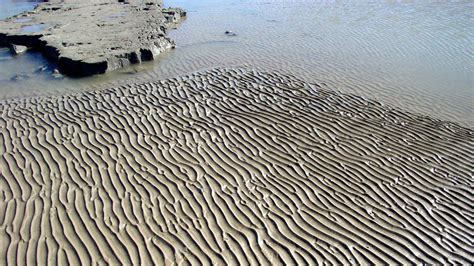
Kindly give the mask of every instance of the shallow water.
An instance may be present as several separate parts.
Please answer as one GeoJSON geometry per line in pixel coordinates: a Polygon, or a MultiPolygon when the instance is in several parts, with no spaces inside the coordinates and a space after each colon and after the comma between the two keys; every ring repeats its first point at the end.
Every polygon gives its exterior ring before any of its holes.
{"type": "Polygon", "coordinates": [[[47,26],[46,24],[34,24],[32,25],[27,25],[22,27],[22,32],[27,33],[32,33],[44,30],[47,26]]]}
{"type": "Polygon", "coordinates": [[[3,19],[28,10],[32,10],[39,2],[43,2],[44,1],[36,0],[0,0],[0,19],[3,19]]]}
{"type": "MultiPolygon", "coordinates": [[[[455,121],[473,124],[473,54],[473,3],[430,3],[426,2],[406,3],[383,2],[379,3],[340,3],[308,1],[244,1],[240,3],[216,4],[193,4],[183,0],[175,4],[187,7],[191,14],[185,24],[170,35],[181,46],[176,51],[175,61],[180,61],[183,69],[211,66],[215,64],[245,64],[277,69],[301,75],[311,80],[327,83],[330,88],[377,99],[385,103],[400,106],[405,109],[455,121]],[[223,34],[227,29],[237,33],[237,37],[228,37],[223,34]],[[234,43],[219,43],[215,41],[231,41],[234,43]]],[[[156,72],[160,72],[165,64],[157,66],[156,72]]]]}
{"type": "Polygon", "coordinates": [[[108,82],[119,83],[126,79],[152,79],[163,78],[217,66],[249,66],[290,72],[311,81],[322,82],[332,89],[357,94],[411,111],[461,123],[470,126],[474,125],[472,104],[474,100],[473,83],[473,10],[474,4],[469,2],[445,3],[417,2],[413,3],[382,2],[374,3],[314,1],[270,1],[266,0],[240,1],[201,1],[175,0],[167,1],[167,5],[184,7],[188,12],[188,18],[178,29],[170,32],[171,37],[176,40],[178,48],[164,54],[158,61],[128,68],[115,73],[93,78],[52,80],[50,71],[35,73],[35,69],[40,68],[47,63],[37,55],[31,63],[28,59],[9,58],[3,49],[0,61],[0,98],[45,94],[51,94],[88,89],[108,82]],[[18,74],[12,65],[25,64],[21,69],[29,71],[27,78],[11,80],[18,74]],[[228,36],[223,33],[227,30],[235,32],[238,36],[228,36]]]}

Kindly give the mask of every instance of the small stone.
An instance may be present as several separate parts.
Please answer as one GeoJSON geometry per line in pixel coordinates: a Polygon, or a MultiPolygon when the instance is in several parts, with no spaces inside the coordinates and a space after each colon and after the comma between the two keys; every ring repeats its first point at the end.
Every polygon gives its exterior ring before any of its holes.
{"type": "Polygon", "coordinates": [[[14,76],[9,80],[14,81],[18,81],[25,80],[29,78],[29,76],[24,74],[18,74],[14,76]]]}
{"type": "Polygon", "coordinates": [[[54,78],[59,79],[63,78],[64,76],[60,73],[58,69],[54,69],[52,75],[54,78]]]}
{"type": "Polygon", "coordinates": [[[36,73],[42,72],[46,71],[48,67],[46,66],[42,66],[38,68],[35,72],[36,73]]]}
{"type": "Polygon", "coordinates": [[[26,52],[28,48],[26,46],[11,44],[10,49],[13,54],[18,55],[23,53],[26,52]]]}
{"type": "Polygon", "coordinates": [[[231,31],[227,31],[229,30],[225,31],[225,34],[228,36],[237,36],[237,34],[231,31]]]}

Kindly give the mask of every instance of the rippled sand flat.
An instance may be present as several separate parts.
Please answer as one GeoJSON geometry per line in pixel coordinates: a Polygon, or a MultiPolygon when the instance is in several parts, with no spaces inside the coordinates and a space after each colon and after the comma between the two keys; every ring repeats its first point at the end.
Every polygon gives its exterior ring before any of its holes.
{"type": "Polygon", "coordinates": [[[172,79],[71,95],[1,101],[0,248],[0,264],[86,264],[95,263],[157,265],[177,263],[192,264],[319,264],[325,262],[336,264],[401,263],[470,263],[474,262],[473,245],[473,130],[451,123],[407,113],[359,97],[335,93],[319,85],[307,83],[290,76],[244,69],[216,69],[172,79]]]}

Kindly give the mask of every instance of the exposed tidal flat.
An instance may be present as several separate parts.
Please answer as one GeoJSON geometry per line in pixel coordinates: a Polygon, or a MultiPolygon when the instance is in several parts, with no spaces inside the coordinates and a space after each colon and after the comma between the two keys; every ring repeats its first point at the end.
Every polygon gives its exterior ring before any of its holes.
{"type": "Polygon", "coordinates": [[[473,131],[454,124],[400,111],[357,96],[340,94],[283,74],[243,69],[216,69],[160,81],[128,85],[99,91],[60,96],[7,100],[1,103],[0,137],[2,176],[0,190],[0,257],[3,264],[33,263],[48,264],[168,264],[172,263],[234,265],[349,264],[395,264],[402,263],[467,264],[473,261],[472,150],[474,143],[473,131]]]}
{"type": "MultiPolygon", "coordinates": [[[[465,44],[473,35],[465,28],[470,18],[465,9],[473,6],[469,3],[352,4],[300,1],[221,1],[173,1],[172,6],[186,8],[189,17],[175,30],[169,31],[170,38],[176,41],[176,49],[158,55],[155,63],[142,63],[90,78],[41,81],[44,73],[21,80],[0,82],[1,91],[9,91],[0,102],[0,265],[32,264],[191,265],[315,265],[424,264],[471,264],[474,260],[473,188],[474,140],[470,101],[471,48],[465,44]],[[39,83],[31,88],[25,87],[28,82],[39,83]]],[[[42,55],[30,52],[0,61],[13,67],[15,59],[31,65],[40,60],[42,55]]]]}

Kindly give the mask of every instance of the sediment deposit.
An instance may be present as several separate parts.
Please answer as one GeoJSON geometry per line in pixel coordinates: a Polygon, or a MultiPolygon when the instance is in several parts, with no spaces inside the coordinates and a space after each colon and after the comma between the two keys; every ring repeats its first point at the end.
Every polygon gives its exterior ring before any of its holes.
{"type": "Polygon", "coordinates": [[[79,264],[102,263],[136,265],[181,263],[230,265],[353,264],[470,263],[474,262],[473,245],[473,130],[451,123],[407,113],[360,97],[337,93],[283,74],[259,72],[246,69],[216,69],[172,79],[78,94],[2,101],[0,107],[1,150],[0,205],[0,264],[79,264]]]}
{"type": "Polygon", "coordinates": [[[153,60],[162,52],[175,46],[174,42],[166,35],[168,27],[173,27],[183,19],[186,14],[184,10],[177,8],[163,9],[161,0],[150,0],[146,1],[138,0],[123,1],[111,0],[91,0],[83,1],[76,0],[62,2],[42,3],[35,10],[17,15],[0,22],[0,45],[21,45],[40,49],[46,57],[58,62],[59,70],[64,74],[76,76],[85,76],[104,73],[132,64],[153,60]]]}

